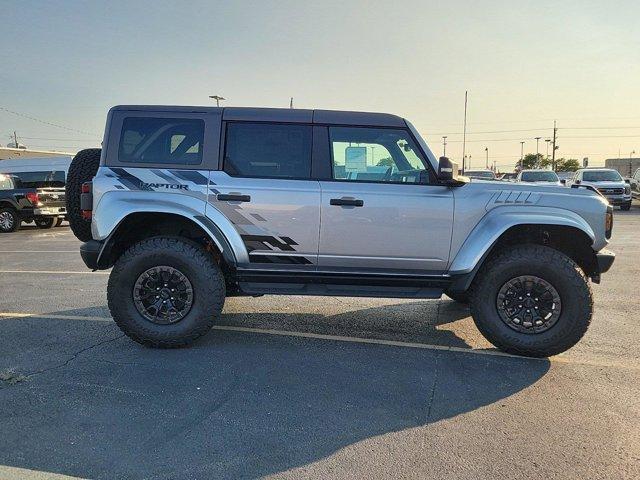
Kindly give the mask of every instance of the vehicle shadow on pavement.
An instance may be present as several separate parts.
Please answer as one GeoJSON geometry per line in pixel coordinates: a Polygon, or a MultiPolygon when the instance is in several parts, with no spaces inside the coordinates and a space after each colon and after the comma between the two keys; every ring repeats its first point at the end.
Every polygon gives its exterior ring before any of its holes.
{"type": "MultiPolygon", "coordinates": [[[[255,478],[308,465],[355,443],[392,432],[408,430],[469,412],[512,396],[538,381],[550,369],[547,361],[322,340],[224,331],[215,331],[188,349],[156,350],[142,347],[122,335],[112,322],[38,318],[6,319],[0,325],[5,342],[0,348],[0,369],[18,366],[27,379],[15,384],[0,383],[0,419],[4,436],[0,448],[0,465],[93,478],[255,478]]],[[[84,310],[55,312],[59,315],[82,315],[84,310]]],[[[93,306],[84,315],[96,315],[93,306]]]]}

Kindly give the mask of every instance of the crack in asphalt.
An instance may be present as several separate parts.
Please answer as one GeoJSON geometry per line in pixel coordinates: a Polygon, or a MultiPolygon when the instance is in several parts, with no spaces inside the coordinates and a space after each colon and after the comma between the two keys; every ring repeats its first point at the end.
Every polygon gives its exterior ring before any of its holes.
{"type": "Polygon", "coordinates": [[[434,403],[435,393],[437,385],[439,372],[439,362],[440,356],[438,353],[435,357],[434,378],[427,407],[427,413],[426,417],[425,424],[429,424],[431,416],[431,412],[433,403],[434,403]]]}
{"type": "Polygon", "coordinates": [[[49,367],[26,374],[25,377],[30,378],[53,370],[65,367],[78,358],[82,354],[87,351],[100,346],[117,340],[125,336],[121,333],[120,335],[95,343],[83,348],[72,354],[70,358],[60,364],[49,367]]]}

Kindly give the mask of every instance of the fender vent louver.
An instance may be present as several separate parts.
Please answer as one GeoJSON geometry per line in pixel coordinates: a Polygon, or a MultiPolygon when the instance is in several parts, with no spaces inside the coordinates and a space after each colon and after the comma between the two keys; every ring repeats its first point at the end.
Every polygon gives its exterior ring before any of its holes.
{"type": "Polygon", "coordinates": [[[502,191],[494,198],[493,203],[498,205],[505,204],[535,204],[539,201],[540,197],[540,193],[535,192],[519,191],[502,191]]]}

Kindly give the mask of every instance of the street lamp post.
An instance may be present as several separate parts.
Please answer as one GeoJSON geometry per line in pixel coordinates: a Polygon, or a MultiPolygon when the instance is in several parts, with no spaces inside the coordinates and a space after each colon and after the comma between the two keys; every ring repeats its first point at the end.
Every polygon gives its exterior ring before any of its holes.
{"type": "Polygon", "coordinates": [[[536,143],[536,163],[540,162],[539,161],[539,139],[540,141],[541,137],[535,137],[536,143]]]}
{"type": "Polygon", "coordinates": [[[632,166],[633,168],[633,155],[636,153],[634,149],[633,151],[630,152],[629,159],[629,177],[632,177],[633,175],[632,166]]]}
{"type": "Polygon", "coordinates": [[[551,139],[545,139],[546,145],[546,155],[547,161],[548,159],[549,154],[548,156],[549,145],[551,141],[551,139]]]}
{"type": "Polygon", "coordinates": [[[209,97],[210,99],[214,99],[216,102],[216,106],[218,107],[220,106],[219,102],[222,100],[227,100],[223,97],[218,95],[210,95],[209,97]]]}
{"type": "Polygon", "coordinates": [[[489,167],[489,160],[488,147],[485,147],[486,157],[486,163],[485,167],[488,171],[489,167]]]}
{"type": "Polygon", "coordinates": [[[526,142],[522,141],[521,142],[521,149],[520,166],[520,170],[523,170],[523,159],[524,143],[526,142]]]}
{"type": "Polygon", "coordinates": [[[442,136],[443,142],[443,156],[446,157],[446,142],[447,136],[442,136]]]}

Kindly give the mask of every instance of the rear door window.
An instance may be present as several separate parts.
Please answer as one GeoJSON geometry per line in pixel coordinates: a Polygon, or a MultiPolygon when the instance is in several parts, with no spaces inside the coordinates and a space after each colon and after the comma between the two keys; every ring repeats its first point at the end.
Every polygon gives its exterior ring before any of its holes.
{"type": "Polygon", "coordinates": [[[309,179],[311,174],[312,127],[308,125],[263,123],[237,123],[228,123],[226,133],[226,143],[224,161],[224,169],[229,175],[236,176],[267,178],[300,179],[309,179]]]}
{"type": "Polygon", "coordinates": [[[124,119],[121,134],[118,153],[119,162],[128,163],[188,165],[198,165],[202,163],[202,150],[204,135],[204,121],[199,119],[140,117],[129,117],[124,119]]]}

